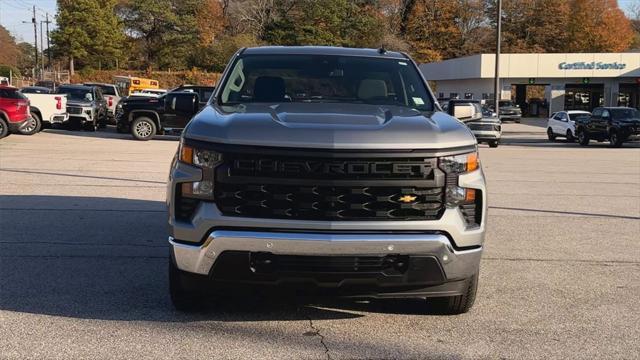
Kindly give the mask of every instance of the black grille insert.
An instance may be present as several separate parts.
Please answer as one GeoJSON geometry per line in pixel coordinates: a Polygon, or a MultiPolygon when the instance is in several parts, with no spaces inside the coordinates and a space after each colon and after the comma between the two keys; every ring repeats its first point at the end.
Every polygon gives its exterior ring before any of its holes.
{"type": "Polygon", "coordinates": [[[393,187],[341,186],[315,186],[234,184],[218,183],[216,187],[216,204],[225,215],[251,217],[318,220],[366,220],[370,219],[405,220],[422,220],[439,218],[443,210],[443,188],[393,187]]]}
{"type": "Polygon", "coordinates": [[[313,157],[305,158],[293,155],[269,155],[234,153],[223,153],[224,162],[217,167],[215,177],[215,202],[222,213],[227,216],[329,221],[348,220],[429,220],[438,219],[444,211],[444,173],[437,168],[437,159],[420,157],[374,158],[343,158],[313,157]]]}

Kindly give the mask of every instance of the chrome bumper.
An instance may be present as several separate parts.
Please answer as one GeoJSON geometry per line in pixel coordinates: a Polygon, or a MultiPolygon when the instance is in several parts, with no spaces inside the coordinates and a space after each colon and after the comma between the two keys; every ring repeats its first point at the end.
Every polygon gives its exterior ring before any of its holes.
{"type": "Polygon", "coordinates": [[[169,240],[177,267],[182,271],[207,275],[219,255],[227,250],[258,252],[268,252],[280,255],[388,255],[392,254],[407,255],[429,255],[437,257],[444,270],[447,281],[468,278],[477,272],[482,252],[481,246],[468,250],[455,251],[447,236],[440,234],[341,234],[265,232],[216,230],[210,233],[203,245],[191,245],[177,242],[170,236],[169,240]]]}

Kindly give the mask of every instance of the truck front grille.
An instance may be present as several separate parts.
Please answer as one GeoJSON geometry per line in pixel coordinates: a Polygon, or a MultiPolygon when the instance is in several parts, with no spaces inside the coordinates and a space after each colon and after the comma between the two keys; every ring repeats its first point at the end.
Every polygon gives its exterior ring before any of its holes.
{"type": "Polygon", "coordinates": [[[500,131],[501,129],[501,125],[495,124],[484,124],[474,123],[471,123],[467,124],[470,130],[483,131],[500,131]]]}
{"type": "Polygon", "coordinates": [[[304,220],[333,221],[366,220],[438,220],[444,211],[444,175],[437,167],[437,159],[413,157],[386,159],[382,158],[302,158],[290,155],[279,156],[247,154],[223,154],[224,163],[217,167],[215,178],[215,202],[222,213],[226,216],[304,220]]]}
{"type": "Polygon", "coordinates": [[[216,189],[216,201],[221,211],[226,215],[265,218],[276,218],[310,220],[425,220],[439,218],[443,209],[443,188],[359,186],[304,186],[294,185],[228,184],[220,183],[216,189]]]}
{"type": "Polygon", "coordinates": [[[70,114],[77,115],[82,114],[82,108],[80,107],[67,107],[67,112],[70,114]]]}

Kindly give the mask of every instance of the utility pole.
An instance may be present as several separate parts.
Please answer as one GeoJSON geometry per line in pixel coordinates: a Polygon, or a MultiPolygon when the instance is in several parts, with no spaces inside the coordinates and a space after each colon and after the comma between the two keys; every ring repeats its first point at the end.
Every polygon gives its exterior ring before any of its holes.
{"type": "Polygon", "coordinates": [[[495,113],[499,116],[499,103],[501,90],[500,85],[500,64],[501,42],[501,26],[502,0],[497,0],[497,10],[496,19],[497,23],[496,40],[495,68],[494,81],[494,109],[495,113]]]}
{"type": "Polygon", "coordinates": [[[40,21],[40,45],[42,57],[41,66],[41,77],[44,72],[44,50],[43,31],[43,21],[40,21]]]}
{"type": "Polygon", "coordinates": [[[34,29],[34,35],[35,43],[34,41],[35,49],[35,69],[38,69],[38,51],[37,32],[36,13],[36,8],[34,4],[33,9],[33,14],[32,21],[34,29]]]}
{"type": "Polygon", "coordinates": [[[47,46],[48,54],[47,52],[48,58],[48,67],[51,72],[52,64],[51,59],[52,55],[51,54],[50,45],[49,40],[50,42],[49,33],[49,26],[50,22],[48,18],[48,11],[46,14],[46,30],[47,42],[47,46]]]}

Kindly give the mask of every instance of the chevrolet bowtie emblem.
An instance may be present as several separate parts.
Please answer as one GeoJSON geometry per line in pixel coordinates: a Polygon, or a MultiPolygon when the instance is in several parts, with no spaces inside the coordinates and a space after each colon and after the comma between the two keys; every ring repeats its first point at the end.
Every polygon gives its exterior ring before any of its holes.
{"type": "Polygon", "coordinates": [[[406,195],[399,198],[399,201],[406,203],[410,203],[416,200],[417,197],[415,196],[410,195],[406,195]]]}

